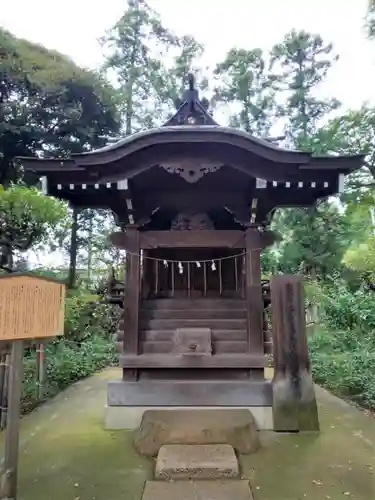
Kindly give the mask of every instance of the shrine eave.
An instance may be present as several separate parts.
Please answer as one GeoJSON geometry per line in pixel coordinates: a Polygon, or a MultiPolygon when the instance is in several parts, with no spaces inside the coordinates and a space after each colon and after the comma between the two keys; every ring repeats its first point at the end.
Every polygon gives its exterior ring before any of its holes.
{"type": "Polygon", "coordinates": [[[177,125],[162,127],[134,134],[102,148],[89,152],[71,155],[70,159],[42,159],[22,157],[18,158],[26,170],[46,174],[61,171],[93,171],[97,171],[101,165],[106,165],[130,158],[133,154],[143,151],[150,151],[150,163],[153,156],[152,147],[162,148],[172,143],[184,145],[195,144],[201,144],[203,150],[209,143],[222,147],[235,147],[245,153],[249,153],[275,163],[284,164],[294,164],[300,169],[335,170],[340,173],[348,173],[362,166],[364,159],[364,155],[344,156],[314,156],[310,153],[282,148],[268,141],[257,138],[241,130],[225,127],[209,125],[177,125]]]}

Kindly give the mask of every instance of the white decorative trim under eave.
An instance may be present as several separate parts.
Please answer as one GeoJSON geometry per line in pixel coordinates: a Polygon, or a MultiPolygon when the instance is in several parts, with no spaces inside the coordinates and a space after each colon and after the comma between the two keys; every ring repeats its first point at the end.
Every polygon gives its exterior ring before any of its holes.
{"type": "Polygon", "coordinates": [[[257,178],[256,179],[256,188],[259,189],[263,189],[267,187],[267,181],[263,179],[257,178]]]}
{"type": "Polygon", "coordinates": [[[297,181],[293,183],[290,181],[268,181],[260,178],[256,178],[256,189],[265,189],[269,187],[279,188],[283,187],[288,188],[294,187],[301,188],[311,188],[313,189],[321,187],[328,188],[329,184],[328,182],[323,182],[325,183],[313,181],[297,181]]]}
{"type": "Polygon", "coordinates": [[[345,175],[341,173],[338,177],[338,193],[342,193],[344,191],[345,175]]]}
{"type": "Polygon", "coordinates": [[[117,182],[117,189],[120,190],[128,190],[128,180],[126,179],[124,179],[117,182]]]}
{"type": "Polygon", "coordinates": [[[258,200],[257,198],[253,198],[252,202],[251,211],[251,222],[252,224],[255,223],[257,212],[257,208],[258,200]]]}
{"type": "MultiPolygon", "coordinates": [[[[256,178],[256,189],[279,188],[309,188],[313,189],[322,188],[329,188],[329,182],[305,181],[298,181],[294,182],[288,181],[268,181],[260,178],[256,178]]],[[[128,190],[128,181],[126,179],[112,183],[108,182],[101,184],[97,183],[93,184],[56,184],[57,190],[61,191],[63,189],[76,190],[96,189],[94,190],[103,189],[109,189],[123,191],[128,190]]],[[[344,184],[344,174],[339,174],[339,192],[342,192],[344,184]]],[[[131,202],[130,198],[127,202],[131,202]]]]}

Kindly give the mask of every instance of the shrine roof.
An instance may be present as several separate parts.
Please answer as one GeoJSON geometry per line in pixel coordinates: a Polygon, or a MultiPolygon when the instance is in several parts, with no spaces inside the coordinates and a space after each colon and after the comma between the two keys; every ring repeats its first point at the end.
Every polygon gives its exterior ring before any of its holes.
{"type": "Polygon", "coordinates": [[[315,156],[311,153],[283,148],[268,140],[258,138],[243,130],[221,126],[214,120],[209,110],[208,99],[200,99],[199,94],[195,87],[193,75],[189,75],[187,88],[182,99],[175,103],[177,110],[162,126],[130,135],[104,147],[88,152],[73,154],[67,159],[42,159],[26,157],[18,158],[26,170],[47,176],[62,173],[68,180],[71,174],[84,178],[94,177],[99,178],[112,174],[112,165],[117,165],[115,174],[119,173],[118,163],[121,162],[121,173],[125,179],[131,171],[131,175],[174,158],[214,159],[228,165],[232,163],[241,164],[243,169],[251,173],[251,165],[256,157],[275,172],[284,165],[287,172],[287,165],[292,166],[294,171],[306,170],[333,171],[344,174],[359,168],[363,163],[365,155],[343,156],[315,156]]]}
{"type": "Polygon", "coordinates": [[[316,156],[310,153],[297,150],[291,150],[281,147],[266,140],[257,138],[242,130],[216,125],[173,125],[155,128],[128,136],[114,143],[93,151],[71,155],[69,159],[44,159],[25,157],[17,158],[27,170],[45,174],[50,172],[63,170],[65,172],[90,170],[90,166],[108,165],[122,159],[153,146],[160,148],[168,144],[183,145],[200,144],[203,150],[208,144],[226,146],[233,146],[243,151],[276,163],[285,164],[298,164],[298,169],[331,169],[346,173],[359,168],[363,162],[365,155],[346,155],[336,156],[332,155],[316,156]]]}

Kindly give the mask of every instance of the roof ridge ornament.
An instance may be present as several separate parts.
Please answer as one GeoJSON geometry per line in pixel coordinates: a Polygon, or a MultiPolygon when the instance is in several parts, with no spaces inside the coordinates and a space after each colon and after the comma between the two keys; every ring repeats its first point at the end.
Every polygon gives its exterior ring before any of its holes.
{"type": "Polygon", "coordinates": [[[176,100],[175,104],[177,108],[177,112],[162,126],[185,125],[220,125],[212,118],[212,114],[209,110],[209,101],[206,97],[200,99],[198,90],[195,84],[195,77],[193,73],[188,73],[186,80],[188,85],[183,94],[183,100],[176,100]]]}

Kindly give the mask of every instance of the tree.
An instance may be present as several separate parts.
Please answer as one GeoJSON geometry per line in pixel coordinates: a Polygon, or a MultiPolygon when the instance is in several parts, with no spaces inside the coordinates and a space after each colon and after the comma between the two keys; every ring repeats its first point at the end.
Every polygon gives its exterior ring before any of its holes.
{"type": "Polygon", "coordinates": [[[337,205],[330,203],[319,203],[316,208],[284,209],[277,214],[274,221],[274,228],[284,235],[280,248],[281,254],[279,258],[278,267],[282,272],[293,273],[301,273],[307,276],[317,277],[324,277],[341,268],[341,263],[350,239],[351,229],[348,218],[343,215],[337,205]]]}
{"type": "MultiPolygon", "coordinates": [[[[96,72],[81,69],[65,56],[55,51],[51,51],[41,46],[16,38],[4,30],[0,31],[0,183],[8,185],[10,181],[17,181],[23,174],[14,161],[16,156],[43,156],[62,157],[102,146],[106,142],[102,137],[118,132],[120,125],[117,109],[116,93],[104,78],[96,72]]],[[[71,273],[70,281],[74,282],[77,248],[75,233],[73,229],[71,241],[71,273]]],[[[73,209],[73,221],[77,216],[76,209],[73,209]]],[[[72,229],[76,227],[73,222],[72,229]]]]}
{"type": "Polygon", "coordinates": [[[14,252],[19,251],[23,252],[36,245],[47,241],[49,234],[60,221],[66,217],[66,206],[61,202],[53,198],[42,195],[36,188],[31,188],[24,186],[11,186],[6,189],[0,185],[0,268],[12,271],[14,252]]]}
{"type": "Polygon", "coordinates": [[[0,183],[5,184],[18,179],[22,174],[14,161],[16,156],[44,155],[63,156],[105,144],[101,136],[115,132],[120,128],[116,110],[116,94],[107,82],[95,72],[81,69],[65,56],[28,41],[16,38],[9,33],[0,29],[0,183]]]}
{"type": "MultiPolygon", "coordinates": [[[[328,118],[331,111],[335,110],[340,105],[336,99],[319,99],[313,94],[317,87],[324,79],[337,56],[332,55],[332,45],[324,43],[321,37],[304,32],[292,31],[286,35],[282,43],[275,45],[271,52],[271,67],[274,72],[274,88],[285,96],[284,104],[279,106],[279,115],[285,122],[285,129],[288,145],[298,149],[320,154],[332,149],[332,144],[321,139],[331,139],[330,135],[321,133],[322,122],[328,118]]],[[[279,259],[279,266],[283,269],[296,270],[296,268],[315,277],[319,273],[324,275],[341,266],[341,259],[348,244],[348,228],[344,214],[331,201],[319,201],[315,208],[280,210],[274,224],[278,225],[282,233],[286,235],[279,259]]]]}
{"type": "Polygon", "coordinates": [[[371,182],[371,176],[369,179],[369,172],[375,180],[375,108],[365,103],[359,110],[350,110],[341,116],[331,119],[319,132],[318,140],[321,140],[327,144],[328,152],[337,152],[343,154],[366,154],[365,169],[353,178],[358,180],[357,188],[371,182]]]}
{"type": "Polygon", "coordinates": [[[336,99],[319,99],[313,94],[319,84],[323,82],[329,70],[338,57],[332,54],[332,44],[325,44],[320,36],[301,31],[293,30],[285,36],[283,41],[272,48],[271,53],[271,69],[273,73],[273,85],[276,91],[284,94],[285,98],[284,104],[279,107],[279,114],[286,122],[285,129],[288,139],[288,143],[293,147],[309,151],[313,143],[313,138],[323,119],[327,118],[330,112],[338,108],[340,104],[336,99]]]}
{"type": "Polygon", "coordinates": [[[366,18],[366,27],[368,35],[370,39],[374,39],[375,37],[375,0],[368,0],[368,6],[366,18]]]}
{"type": "Polygon", "coordinates": [[[271,127],[275,103],[272,85],[272,79],[267,72],[266,62],[261,49],[248,50],[233,48],[228,53],[224,61],[218,64],[213,72],[219,82],[215,89],[214,103],[222,103],[233,104],[238,107],[239,111],[231,116],[231,124],[257,136],[266,137],[271,127]]]}
{"type": "Polygon", "coordinates": [[[165,112],[170,113],[174,108],[178,108],[182,104],[181,99],[186,89],[186,81],[189,74],[193,74],[198,88],[202,91],[208,90],[207,68],[202,68],[199,63],[199,60],[202,56],[204,52],[204,46],[193,37],[189,35],[185,35],[177,39],[177,46],[173,51],[172,63],[168,66],[163,63],[160,68],[159,74],[154,75],[154,82],[156,91],[161,102],[165,107],[165,112]]]}
{"type": "Polygon", "coordinates": [[[162,57],[169,48],[178,45],[178,38],[171,34],[163,25],[157,13],[153,11],[145,0],[127,0],[127,9],[119,20],[102,40],[103,46],[109,51],[103,69],[115,74],[119,87],[121,110],[124,123],[124,129],[126,136],[143,126],[143,122],[153,122],[147,110],[155,111],[155,104],[152,100],[158,99],[158,93],[155,87],[155,81],[160,82],[160,76],[162,68],[162,57]]]}

